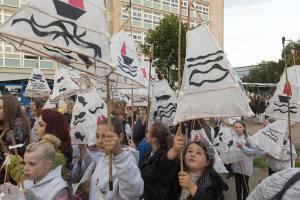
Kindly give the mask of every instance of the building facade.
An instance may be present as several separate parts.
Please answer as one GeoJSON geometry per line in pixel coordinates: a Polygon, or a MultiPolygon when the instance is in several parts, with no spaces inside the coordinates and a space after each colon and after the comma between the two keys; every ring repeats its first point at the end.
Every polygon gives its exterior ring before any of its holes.
{"type": "MultiPolygon", "coordinates": [[[[130,17],[129,0],[106,0],[106,4],[108,12],[108,24],[109,32],[111,35],[115,32],[119,31],[123,26],[126,31],[130,32],[130,24],[132,24],[132,29],[133,37],[137,43],[142,42],[143,43],[149,29],[155,29],[159,24],[161,19],[172,13],[178,16],[179,10],[178,0],[132,0],[131,19],[133,20],[127,19],[130,17]]],[[[17,51],[13,47],[0,39],[0,95],[7,92],[15,93],[23,103],[27,104],[28,100],[22,96],[33,67],[37,67],[41,68],[47,79],[50,83],[53,78],[55,69],[61,65],[53,61],[32,55],[17,51]]],[[[224,5],[224,0],[190,0],[194,2],[195,10],[192,9],[190,21],[191,26],[196,26],[203,21],[209,25],[210,29],[215,36],[220,46],[223,47],[224,5]]],[[[0,22],[1,24],[12,15],[20,7],[24,0],[0,0],[0,22]]],[[[187,0],[182,0],[182,18],[183,22],[187,22],[187,0]]]]}
{"type": "MultiPolygon", "coordinates": [[[[118,32],[121,28],[125,29],[129,34],[132,28],[133,37],[137,43],[139,42],[143,43],[149,29],[155,29],[159,24],[161,19],[170,14],[178,15],[179,11],[179,0],[131,0],[131,16],[130,14],[130,0],[111,0],[108,6],[109,14],[109,28],[110,32],[118,32]],[[127,18],[131,17],[131,20],[127,18]]],[[[190,24],[192,28],[198,25],[202,22],[206,23],[210,28],[211,31],[214,35],[220,46],[223,48],[224,22],[224,0],[191,0],[195,8],[191,7],[190,18],[190,24]]],[[[187,23],[188,7],[188,0],[182,0],[182,21],[187,23]]]]}

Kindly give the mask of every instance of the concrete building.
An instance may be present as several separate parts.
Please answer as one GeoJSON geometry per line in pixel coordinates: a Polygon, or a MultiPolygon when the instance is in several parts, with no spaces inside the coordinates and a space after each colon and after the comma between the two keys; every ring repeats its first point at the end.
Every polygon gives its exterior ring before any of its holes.
{"type": "MultiPolygon", "coordinates": [[[[131,12],[132,20],[128,20],[130,14],[129,3],[130,5],[130,0],[109,0],[109,18],[110,24],[109,28],[110,32],[115,32],[119,31],[121,27],[130,33],[130,23],[132,26],[133,36],[136,42],[141,42],[143,43],[149,29],[155,29],[155,27],[159,25],[160,20],[171,13],[178,15],[179,11],[179,0],[131,0],[132,8],[131,12]]],[[[197,26],[202,20],[209,25],[210,29],[216,38],[220,46],[223,47],[224,13],[224,0],[193,0],[195,9],[191,8],[190,26],[197,26]]],[[[188,4],[187,0],[182,0],[182,18],[183,22],[187,22],[188,8],[188,4]]]]}
{"type": "MultiPolygon", "coordinates": [[[[53,79],[54,69],[61,66],[53,61],[41,58],[21,52],[19,52],[10,45],[0,40],[0,93],[12,92],[19,96],[19,99],[26,103],[27,99],[22,96],[33,67],[40,67],[48,80],[50,81],[50,85],[51,87],[51,79],[53,79]]],[[[178,15],[179,11],[178,0],[132,0],[132,22],[130,19],[124,29],[129,32],[129,23],[132,23],[133,37],[137,42],[144,42],[148,29],[153,29],[159,25],[161,19],[171,13],[178,15]]],[[[191,18],[190,20],[191,26],[197,26],[201,21],[199,14],[203,21],[208,24],[212,32],[215,36],[221,47],[223,47],[224,13],[224,0],[193,0],[196,10],[191,10],[191,18]]],[[[129,5],[129,0],[106,0],[108,15],[108,25],[110,34],[117,32],[130,16],[128,7],[129,5]]],[[[0,23],[2,23],[12,15],[20,6],[24,0],[0,0],[0,23]]],[[[187,0],[182,0],[182,9],[183,21],[187,22],[187,0]]]]}

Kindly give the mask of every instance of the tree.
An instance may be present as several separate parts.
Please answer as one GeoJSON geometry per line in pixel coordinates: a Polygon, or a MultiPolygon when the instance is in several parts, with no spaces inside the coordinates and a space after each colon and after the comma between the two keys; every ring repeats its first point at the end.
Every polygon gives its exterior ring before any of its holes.
{"type": "MultiPolygon", "coordinates": [[[[158,58],[155,64],[159,70],[164,76],[164,78],[168,80],[168,82],[173,89],[175,84],[178,79],[178,35],[179,25],[177,16],[172,14],[162,19],[159,26],[157,26],[154,30],[150,30],[147,35],[145,39],[145,44],[140,44],[140,48],[145,55],[150,55],[150,46],[154,44],[154,59],[158,58]]],[[[181,77],[183,73],[183,66],[185,58],[186,40],[186,33],[187,29],[186,25],[182,23],[181,48],[181,77]]],[[[163,78],[162,76],[158,78],[163,78]]]]}
{"type": "MultiPolygon", "coordinates": [[[[257,65],[254,69],[250,70],[249,74],[245,77],[243,79],[244,82],[255,83],[278,83],[282,74],[284,70],[284,60],[280,58],[277,62],[273,61],[263,61],[257,65]]],[[[300,43],[299,41],[297,42],[290,42],[290,43],[286,45],[285,49],[287,64],[288,67],[294,65],[293,57],[291,51],[293,48],[295,52],[295,58],[296,64],[300,64],[300,43]]]]}

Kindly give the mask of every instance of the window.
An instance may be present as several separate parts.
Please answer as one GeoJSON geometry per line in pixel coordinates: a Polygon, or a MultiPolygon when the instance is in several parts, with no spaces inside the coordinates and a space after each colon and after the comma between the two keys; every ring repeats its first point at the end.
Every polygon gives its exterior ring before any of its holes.
{"type": "Polygon", "coordinates": [[[178,7],[178,0],[171,0],[171,6],[176,7],[178,7]]]}
{"type": "Polygon", "coordinates": [[[129,10],[127,6],[122,5],[121,12],[121,18],[124,19],[128,19],[129,14],[129,10]]]}
{"type": "Polygon", "coordinates": [[[182,7],[183,9],[187,9],[188,4],[187,6],[187,0],[182,0],[182,7]]]}
{"type": "Polygon", "coordinates": [[[155,25],[159,25],[160,23],[161,18],[162,18],[160,14],[157,13],[153,13],[153,24],[155,25]]]}
{"type": "Polygon", "coordinates": [[[3,4],[6,5],[10,6],[19,7],[19,0],[3,0],[3,4]]]}
{"type": "Polygon", "coordinates": [[[137,44],[142,42],[142,33],[140,32],[133,32],[133,37],[135,41],[137,44]]]}
{"type": "Polygon", "coordinates": [[[168,5],[170,5],[171,0],[163,0],[163,4],[168,5]]]}
{"type": "Polygon", "coordinates": [[[161,3],[162,0],[153,0],[153,2],[157,3],[161,3]]]}
{"type": "Polygon", "coordinates": [[[144,12],[144,22],[147,23],[151,23],[152,25],[152,13],[150,12],[144,12]]]}
{"type": "Polygon", "coordinates": [[[133,9],[133,20],[137,21],[141,21],[141,10],[135,9],[133,9]]]}

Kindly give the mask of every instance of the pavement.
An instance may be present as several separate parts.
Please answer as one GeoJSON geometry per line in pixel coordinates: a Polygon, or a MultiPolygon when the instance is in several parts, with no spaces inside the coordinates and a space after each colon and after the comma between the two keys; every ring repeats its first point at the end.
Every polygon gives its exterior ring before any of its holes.
{"type": "MultiPolygon", "coordinates": [[[[250,192],[265,178],[267,177],[267,169],[262,169],[254,167],[253,174],[250,178],[249,181],[250,192]]],[[[222,175],[224,181],[228,184],[229,188],[229,189],[225,194],[225,199],[228,200],[235,200],[236,198],[235,186],[234,177],[230,179],[226,179],[226,175],[222,175]]],[[[246,118],[245,121],[247,129],[247,131],[251,134],[255,134],[258,130],[262,128],[262,124],[255,122],[255,118],[246,118]]],[[[292,141],[295,147],[300,147],[300,124],[296,123],[297,124],[293,125],[291,130],[292,132],[292,141]]]]}

